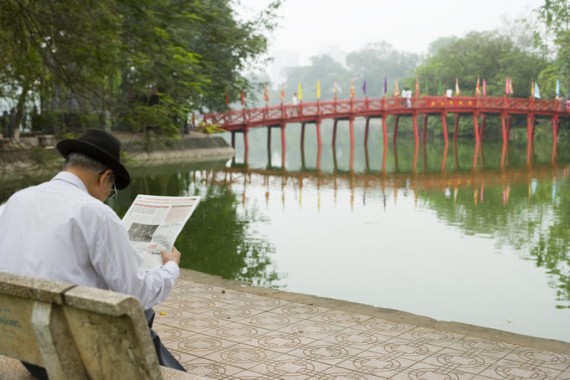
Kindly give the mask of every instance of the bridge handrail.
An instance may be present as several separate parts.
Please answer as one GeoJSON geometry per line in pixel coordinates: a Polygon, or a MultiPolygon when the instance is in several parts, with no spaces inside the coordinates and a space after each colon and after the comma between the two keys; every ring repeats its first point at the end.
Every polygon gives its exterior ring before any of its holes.
{"type": "Polygon", "coordinates": [[[287,122],[298,122],[324,118],[352,118],[357,116],[384,117],[388,114],[462,113],[495,113],[512,114],[531,113],[552,116],[558,115],[569,116],[567,102],[563,100],[545,100],[530,98],[495,97],[485,96],[453,97],[435,96],[421,96],[407,99],[402,97],[365,98],[320,101],[296,104],[283,104],[250,109],[230,110],[224,113],[208,113],[203,115],[203,120],[207,123],[217,124],[222,128],[230,129],[234,127],[278,125],[287,122]]]}

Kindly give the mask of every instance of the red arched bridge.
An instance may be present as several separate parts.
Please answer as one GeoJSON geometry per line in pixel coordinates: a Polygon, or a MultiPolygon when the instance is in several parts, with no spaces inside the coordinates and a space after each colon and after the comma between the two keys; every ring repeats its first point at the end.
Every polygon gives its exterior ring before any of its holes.
{"type": "Polygon", "coordinates": [[[233,110],[223,113],[210,113],[203,116],[205,122],[217,125],[222,129],[232,133],[232,146],[235,146],[235,133],[243,133],[245,149],[248,150],[248,132],[251,128],[268,127],[268,145],[271,138],[271,128],[280,128],[282,148],[285,149],[285,126],[290,123],[300,123],[302,128],[301,133],[301,144],[304,145],[305,125],[316,124],[317,141],[320,148],[322,143],[320,125],[322,119],[334,119],[332,145],[336,145],[336,134],[338,121],[348,121],[351,150],[354,146],[354,120],[358,117],[366,118],[364,143],[367,144],[370,120],[379,117],[382,121],[383,142],[387,145],[388,137],[386,118],[391,114],[394,118],[394,142],[396,142],[399,118],[403,116],[411,116],[412,120],[415,142],[419,141],[418,118],[423,115],[423,134],[425,139],[428,119],[431,115],[440,117],[444,142],[448,145],[448,134],[447,117],[449,113],[455,115],[454,141],[457,139],[460,116],[471,116],[473,121],[473,135],[477,145],[481,143],[487,115],[500,115],[502,138],[504,143],[508,142],[512,115],[526,115],[528,146],[532,146],[534,137],[535,121],[537,117],[550,118],[552,123],[553,141],[556,141],[561,118],[570,118],[570,104],[563,100],[543,100],[532,98],[521,98],[478,96],[468,97],[416,96],[411,98],[395,97],[386,97],[374,99],[347,99],[294,104],[284,104],[251,109],[233,110]]]}

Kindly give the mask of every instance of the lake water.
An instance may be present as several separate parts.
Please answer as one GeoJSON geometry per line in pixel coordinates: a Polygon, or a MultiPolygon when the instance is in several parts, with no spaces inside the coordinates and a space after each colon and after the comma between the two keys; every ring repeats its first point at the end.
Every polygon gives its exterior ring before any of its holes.
{"type": "Polygon", "coordinates": [[[246,165],[242,141],[238,138],[235,160],[198,164],[169,164],[134,170],[132,186],[120,193],[111,205],[121,216],[138,193],[170,195],[201,195],[203,200],[175,244],[183,254],[181,266],[258,285],[405,311],[441,320],[461,322],[570,342],[570,196],[569,187],[570,143],[560,142],[553,158],[551,136],[539,134],[529,157],[525,141],[511,141],[506,152],[500,142],[486,141],[478,152],[470,140],[450,144],[446,150],[438,137],[430,137],[416,149],[411,136],[400,136],[395,149],[391,141],[385,150],[378,130],[372,130],[367,150],[362,145],[362,130],[358,132],[352,160],[345,133],[340,130],[335,151],[330,145],[330,131],[324,131],[324,144],[319,156],[315,148],[314,131],[307,129],[306,149],[300,149],[298,127],[288,126],[285,165],[278,133],[274,133],[272,147],[268,153],[266,129],[253,130],[246,165]]]}

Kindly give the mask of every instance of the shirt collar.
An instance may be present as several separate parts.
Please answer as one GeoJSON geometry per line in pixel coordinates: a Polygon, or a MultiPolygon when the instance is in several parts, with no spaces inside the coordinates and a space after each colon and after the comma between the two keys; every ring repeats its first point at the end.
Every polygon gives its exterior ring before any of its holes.
{"type": "Polygon", "coordinates": [[[54,180],[60,180],[66,182],[67,182],[86,192],[88,192],[86,187],[82,180],[77,176],[74,174],[70,172],[64,171],[60,171],[56,176],[52,178],[52,182],[54,180]]]}

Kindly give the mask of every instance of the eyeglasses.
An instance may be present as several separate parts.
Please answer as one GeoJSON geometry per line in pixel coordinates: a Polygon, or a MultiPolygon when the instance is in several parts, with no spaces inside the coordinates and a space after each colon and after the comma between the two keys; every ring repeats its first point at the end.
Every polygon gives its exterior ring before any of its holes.
{"type": "Polygon", "coordinates": [[[116,196],[118,192],[116,187],[114,175],[112,177],[113,181],[113,185],[110,193],[107,199],[111,199],[115,197],[116,196]]]}

